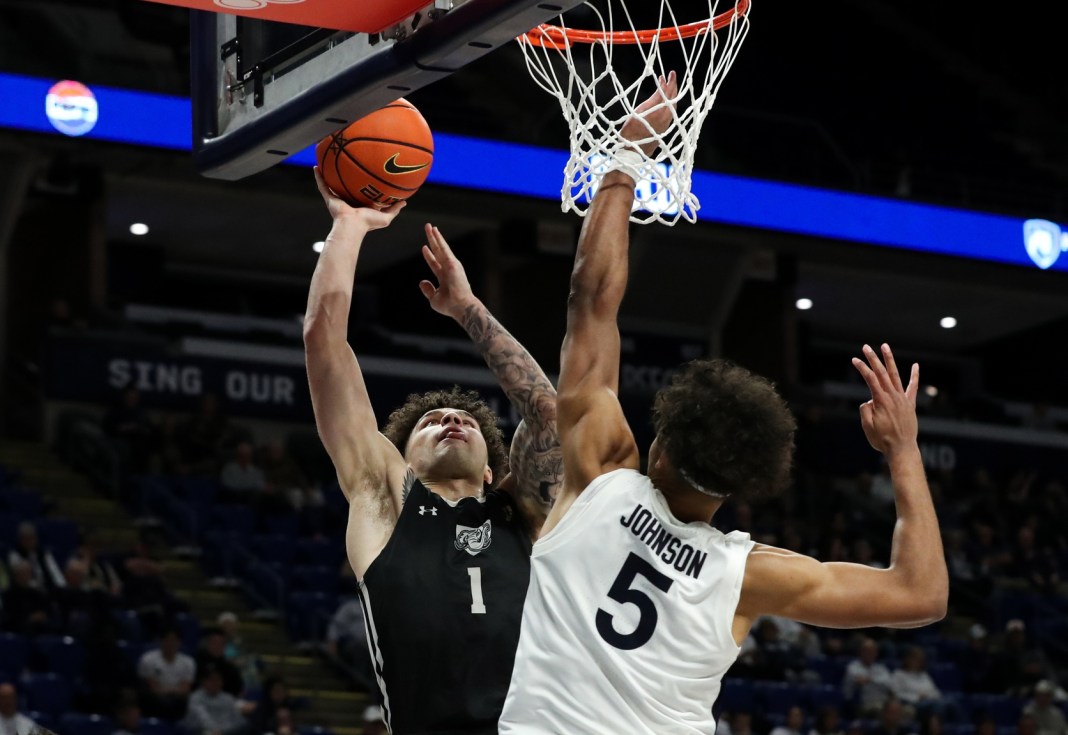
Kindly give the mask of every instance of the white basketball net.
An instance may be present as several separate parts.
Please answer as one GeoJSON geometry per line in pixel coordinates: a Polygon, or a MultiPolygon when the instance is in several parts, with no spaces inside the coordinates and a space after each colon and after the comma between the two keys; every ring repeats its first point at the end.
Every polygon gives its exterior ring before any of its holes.
{"type": "MultiPolygon", "coordinates": [[[[622,43],[612,37],[611,31],[639,32],[623,0],[611,0],[606,10],[587,2],[600,24],[605,37],[588,44],[578,42],[551,44],[519,38],[529,71],[537,84],[558,99],[571,133],[570,158],[563,174],[562,209],[584,216],[604,174],[616,168],[635,170],[631,161],[619,162],[617,153],[654,141],[660,145],[652,158],[642,155],[632,221],[643,224],[656,221],[673,226],[681,217],[693,223],[701,203],[691,189],[694,156],[701,128],[716,98],[720,86],[735,59],[748,30],[749,1],[677,0],[690,14],[692,8],[707,3],[707,14],[695,36],[677,39],[680,24],[668,0],[660,0],[659,35],[645,43],[622,43]],[[670,126],[660,135],[650,130],[648,138],[628,143],[619,135],[622,127],[638,105],[654,92],[657,78],[671,71],[662,57],[661,46],[682,50],[683,66],[677,69],[678,94],[670,126]],[[729,21],[716,31],[712,20],[723,10],[730,15],[729,21]],[[618,53],[623,73],[637,74],[633,79],[621,79],[613,65],[618,53]],[[617,16],[625,18],[626,26],[616,25],[617,16]],[[622,12],[612,11],[618,1],[622,12]]],[[[564,34],[578,34],[565,26],[562,15],[556,21],[564,34]]]]}

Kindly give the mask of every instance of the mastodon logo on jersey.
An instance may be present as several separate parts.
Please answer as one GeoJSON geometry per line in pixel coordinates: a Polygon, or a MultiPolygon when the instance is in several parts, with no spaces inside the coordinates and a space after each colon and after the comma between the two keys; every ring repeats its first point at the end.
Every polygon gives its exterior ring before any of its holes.
{"type": "Polygon", "coordinates": [[[478,554],[490,546],[492,534],[491,521],[488,520],[478,528],[456,525],[455,549],[464,551],[473,556],[478,554]]]}

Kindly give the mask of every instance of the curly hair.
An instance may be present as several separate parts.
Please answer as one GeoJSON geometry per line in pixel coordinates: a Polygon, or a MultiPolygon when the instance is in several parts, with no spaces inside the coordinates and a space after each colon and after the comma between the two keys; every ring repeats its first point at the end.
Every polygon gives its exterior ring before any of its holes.
{"type": "Polygon", "coordinates": [[[462,390],[458,385],[450,389],[431,391],[426,393],[409,395],[405,403],[391,413],[382,432],[403,455],[412,432],[419,419],[429,411],[445,407],[460,409],[469,412],[478,423],[488,451],[488,464],[492,471],[495,485],[502,480],[508,469],[508,455],[498,417],[474,390],[462,390]]]}
{"type": "Polygon", "coordinates": [[[671,383],[659,391],[654,402],[653,421],[659,444],[677,471],[692,483],[722,495],[751,498],[776,494],[788,485],[793,456],[796,422],[789,408],[772,383],[729,361],[714,359],[693,361],[683,366],[673,377],[671,383]]]}

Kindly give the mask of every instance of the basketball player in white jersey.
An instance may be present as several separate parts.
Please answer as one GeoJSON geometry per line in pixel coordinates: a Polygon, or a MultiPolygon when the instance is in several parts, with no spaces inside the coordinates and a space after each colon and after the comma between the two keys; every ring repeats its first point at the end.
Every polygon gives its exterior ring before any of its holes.
{"type": "MultiPolygon", "coordinates": [[[[894,480],[898,516],[889,568],[880,570],[854,564],[826,563],[783,549],[754,544],[744,532],[721,533],[708,523],[727,498],[779,490],[788,482],[796,422],[770,382],[722,359],[687,363],[656,397],[653,413],[656,435],[648,454],[648,475],[639,473],[639,451],[617,400],[620,347],[616,318],[627,282],[628,224],[636,182],[626,173],[616,170],[605,177],[585,221],[574,264],[558,390],[558,428],[564,454],[564,478],[560,494],[534,546],[518,651],[499,731],[508,735],[599,733],[617,735],[714,733],[712,705],[754,619],[767,613],[825,627],[916,627],[944,617],[949,586],[939,530],[920,457],[915,409],[918,367],[905,388],[888,345],[882,345],[882,357],[865,345],[865,361],[853,359],[873,397],[860,408],[862,427],[872,446],[885,454],[894,480]]],[[[662,131],[669,111],[656,94],[623,129],[627,140],[645,142],[649,126],[662,131]]],[[[677,95],[673,76],[659,81],[667,100],[677,95]]]]}

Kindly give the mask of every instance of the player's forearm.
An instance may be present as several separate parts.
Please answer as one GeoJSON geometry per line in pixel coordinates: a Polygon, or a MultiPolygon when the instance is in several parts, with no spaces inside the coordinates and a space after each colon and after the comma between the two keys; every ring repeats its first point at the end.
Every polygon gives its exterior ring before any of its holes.
{"type": "Polygon", "coordinates": [[[336,220],[328,236],[312,277],[304,325],[305,345],[312,345],[346,340],[357,260],[365,236],[368,230],[366,226],[357,220],[342,217],[336,220]]]}
{"type": "Polygon", "coordinates": [[[481,302],[476,299],[465,307],[458,317],[459,322],[480,352],[504,392],[523,420],[537,432],[551,429],[555,436],[555,389],[539,365],[525,348],[500,323],[481,302]]]}
{"type": "Polygon", "coordinates": [[[907,594],[928,611],[933,621],[944,617],[948,598],[948,576],[937,517],[925,476],[922,460],[918,446],[911,445],[887,455],[894,490],[898,519],[894,530],[890,570],[897,578],[903,594],[907,594]]]}
{"type": "Polygon", "coordinates": [[[635,185],[633,179],[621,172],[610,172],[604,178],[586,217],[580,237],[571,282],[571,292],[569,300],[569,316],[580,310],[590,309],[614,319],[625,292],[628,275],[629,217],[633,203],[635,185]]]}

